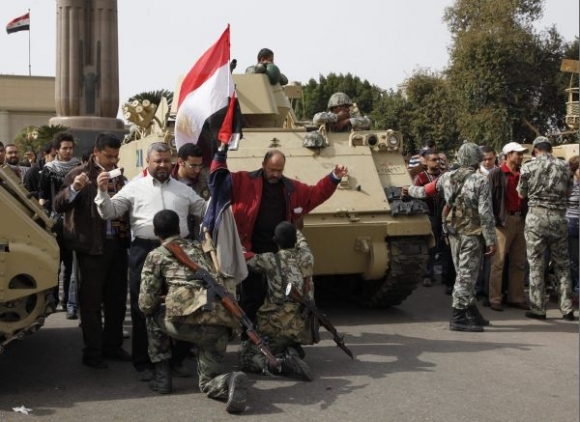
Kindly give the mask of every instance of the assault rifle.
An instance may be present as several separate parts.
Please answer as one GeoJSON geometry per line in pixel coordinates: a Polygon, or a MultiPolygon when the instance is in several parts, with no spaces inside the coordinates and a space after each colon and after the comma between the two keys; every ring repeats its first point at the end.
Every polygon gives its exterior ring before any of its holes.
{"type": "Polygon", "coordinates": [[[171,241],[171,242],[162,243],[164,247],[169,250],[178,261],[192,271],[192,279],[199,280],[207,290],[208,304],[218,299],[225,309],[238,319],[244,327],[249,339],[258,347],[261,352],[267,359],[269,368],[281,371],[281,362],[274,356],[258,333],[255,329],[251,321],[235,300],[230,293],[226,291],[222,285],[218,284],[211,274],[206,270],[200,267],[194,262],[189,257],[178,244],[171,241]]]}
{"type": "Polygon", "coordinates": [[[317,318],[321,325],[327,329],[333,336],[333,339],[339,348],[340,348],[353,360],[354,356],[352,352],[344,343],[344,336],[339,335],[336,329],[328,319],[310,300],[303,297],[301,293],[297,290],[295,286],[290,283],[287,283],[286,292],[286,296],[289,297],[296,302],[304,306],[310,314],[317,318]]]}

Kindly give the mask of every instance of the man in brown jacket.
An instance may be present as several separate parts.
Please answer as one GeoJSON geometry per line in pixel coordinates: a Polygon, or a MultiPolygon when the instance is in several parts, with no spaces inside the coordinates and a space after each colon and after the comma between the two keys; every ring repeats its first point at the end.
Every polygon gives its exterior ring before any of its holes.
{"type": "MultiPolygon", "coordinates": [[[[80,273],[79,301],[84,345],[82,363],[90,367],[99,369],[108,368],[103,358],[130,362],[131,356],[122,348],[123,338],[122,330],[126,312],[128,259],[127,250],[130,240],[129,224],[127,215],[112,221],[104,220],[99,216],[94,201],[97,191],[97,176],[104,171],[110,172],[116,168],[121,142],[113,133],[102,133],[97,136],[92,156],[86,164],[76,167],[66,175],[62,189],[54,199],[54,211],[65,213],[64,220],[63,238],[67,247],[75,251],[80,273]],[[104,312],[104,327],[101,321],[104,312]]],[[[125,182],[124,176],[120,175],[109,180],[108,191],[111,196],[121,189],[125,182]]]]}

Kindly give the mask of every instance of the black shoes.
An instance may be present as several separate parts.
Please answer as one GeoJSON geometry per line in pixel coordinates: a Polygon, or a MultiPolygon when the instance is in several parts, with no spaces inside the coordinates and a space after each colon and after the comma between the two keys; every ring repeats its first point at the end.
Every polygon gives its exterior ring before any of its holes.
{"type": "Polygon", "coordinates": [[[524,302],[508,302],[507,305],[509,307],[518,309],[523,310],[530,310],[530,308],[528,304],[524,302]]]}
{"type": "Polygon", "coordinates": [[[475,304],[471,304],[467,309],[467,315],[468,319],[472,319],[475,323],[477,325],[484,326],[488,326],[490,325],[490,321],[484,318],[482,314],[480,312],[475,304]]]}
{"type": "Polygon", "coordinates": [[[120,349],[105,351],[103,353],[103,357],[106,359],[120,361],[124,362],[128,362],[132,361],[132,356],[122,348],[118,348],[120,349]]]}
{"type": "Polygon", "coordinates": [[[227,381],[228,387],[228,397],[226,405],[226,411],[231,414],[241,413],[246,409],[247,395],[247,387],[249,382],[247,376],[242,372],[233,372],[227,381]]]}
{"type": "Polygon", "coordinates": [[[531,311],[529,311],[525,313],[525,316],[528,318],[540,320],[546,320],[546,315],[544,314],[537,314],[531,311]]]}
{"type": "Polygon", "coordinates": [[[91,357],[83,356],[82,361],[83,365],[96,369],[107,369],[108,365],[103,359],[95,357],[91,357]]]}
{"type": "Polygon", "coordinates": [[[182,363],[171,362],[170,366],[171,370],[171,376],[179,378],[185,378],[192,377],[193,373],[182,363]]]}
{"type": "Polygon", "coordinates": [[[76,320],[78,319],[77,312],[76,310],[67,310],[66,315],[66,319],[69,320],[76,320]]]}
{"type": "Polygon", "coordinates": [[[464,309],[452,308],[453,311],[452,316],[449,326],[451,331],[476,332],[483,332],[484,330],[483,326],[477,323],[474,316],[472,312],[468,313],[468,309],[464,309]]]}
{"type": "Polygon", "coordinates": [[[154,363],[154,370],[153,379],[150,381],[149,386],[150,389],[159,393],[160,394],[167,394],[171,393],[172,389],[172,380],[170,370],[170,365],[169,360],[165,360],[154,363]]]}
{"type": "Polygon", "coordinates": [[[312,371],[308,365],[299,357],[298,352],[294,349],[290,347],[286,351],[283,358],[281,360],[282,374],[283,374],[305,381],[312,381],[314,378],[312,371]]]}
{"type": "Polygon", "coordinates": [[[573,311],[568,312],[570,313],[564,315],[563,318],[564,320],[569,321],[575,321],[576,319],[573,311]]]}
{"type": "Polygon", "coordinates": [[[146,368],[139,371],[138,372],[138,377],[139,381],[144,382],[148,382],[152,380],[154,376],[153,370],[150,368],[146,368]]]}

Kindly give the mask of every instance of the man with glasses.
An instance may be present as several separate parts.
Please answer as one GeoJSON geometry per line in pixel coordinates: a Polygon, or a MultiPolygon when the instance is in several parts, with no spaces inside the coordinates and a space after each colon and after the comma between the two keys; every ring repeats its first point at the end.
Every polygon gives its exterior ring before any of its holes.
{"type": "MultiPolygon", "coordinates": [[[[210,195],[208,184],[208,172],[203,163],[203,151],[196,145],[188,143],[179,148],[177,162],[174,166],[171,173],[172,177],[190,187],[201,197],[207,201],[210,195]]],[[[190,237],[195,240],[199,240],[199,228],[201,223],[201,219],[191,214],[188,219],[188,225],[190,232],[190,237]]]]}
{"type": "Polygon", "coordinates": [[[177,180],[184,183],[189,186],[200,196],[205,200],[209,199],[208,176],[208,171],[204,168],[203,161],[203,153],[199,146],[189,143],[182,145],[178,152],[178,157],[176,165],[172,168],[171,176],[177,180]]]}
{"type": "Polygon", "coordinates": [[[133,362],[141,381],[150,381],[153,376],[153,367],[148,352],[148,342],[146,320],[138,305],[138,300],[141,282],[141,273],[147,254],[161,244],[153,231],[153,218],[157,212],[166,209],[174,210],[179,215],[181,236],[186,238],[189,233],[187,222],[188,215],[193,214],[202,217],[205,212],[206,202],[191,189],[170,176],[172,167],[170,145],[159,142],[150,145],[147,154],[147,170],[142,177],[133,180],[111,198],[106,190],[110,178],[108,172],[101,172],[97,179],[98,191],[94,200],[99,214],[105,220],[116,220],[129,211],[131,228],[134,238],[130,248],[129,271],[129,280],[132,326],[132,348],[133,362]]]}

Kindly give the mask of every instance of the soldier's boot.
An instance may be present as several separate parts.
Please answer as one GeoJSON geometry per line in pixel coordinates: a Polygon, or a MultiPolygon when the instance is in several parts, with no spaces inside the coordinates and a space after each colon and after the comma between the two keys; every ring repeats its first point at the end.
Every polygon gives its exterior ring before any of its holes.
{"type": "Polygon", "coordinates": [[[283,358],[281,360],[282,369],[282,373],[296,378],[300,380],[307,381],[312,381],[314,378],[312,371],[308,365],[301,359],[296,351],[292,348],[288,348],[284,354],[283,358]]]}
{"type": "Polygon", "coordinates": [[[476,332],[483,332],[484,330],[483,326],[477,324],[473,318],[468,318],[468,309],[462,309],[452,308],[453,312],[449,327],[453,331],[476,332]]]}
{"type": "Polygon", "coordinates": [[[467,317],[470,319],[474,320],[475,324],[477,325],[484,326],[488,326],[490,325],[490,321],[484,318],[475,304],[471,304],[467,309],[467,317]]]}
{"type": "Polygon", "coordinates": [[[233,372],[227,381],[228,389],[228,397],[226,405],[226,411],[232,414],[241,413],[246,409],[247,393],[247,388],[249,381],[246,375],[242,372],[233,372]]]}
{"type": "Polygon", "coordinates": [[[170,360],[165,360],[154,363],[154,373],[152,381],[150,381],[149,386],[150,389],[159,393],[160,394],[167,394],[171,393],[172,389],[172,382],[170,364],[170,360]]]}

